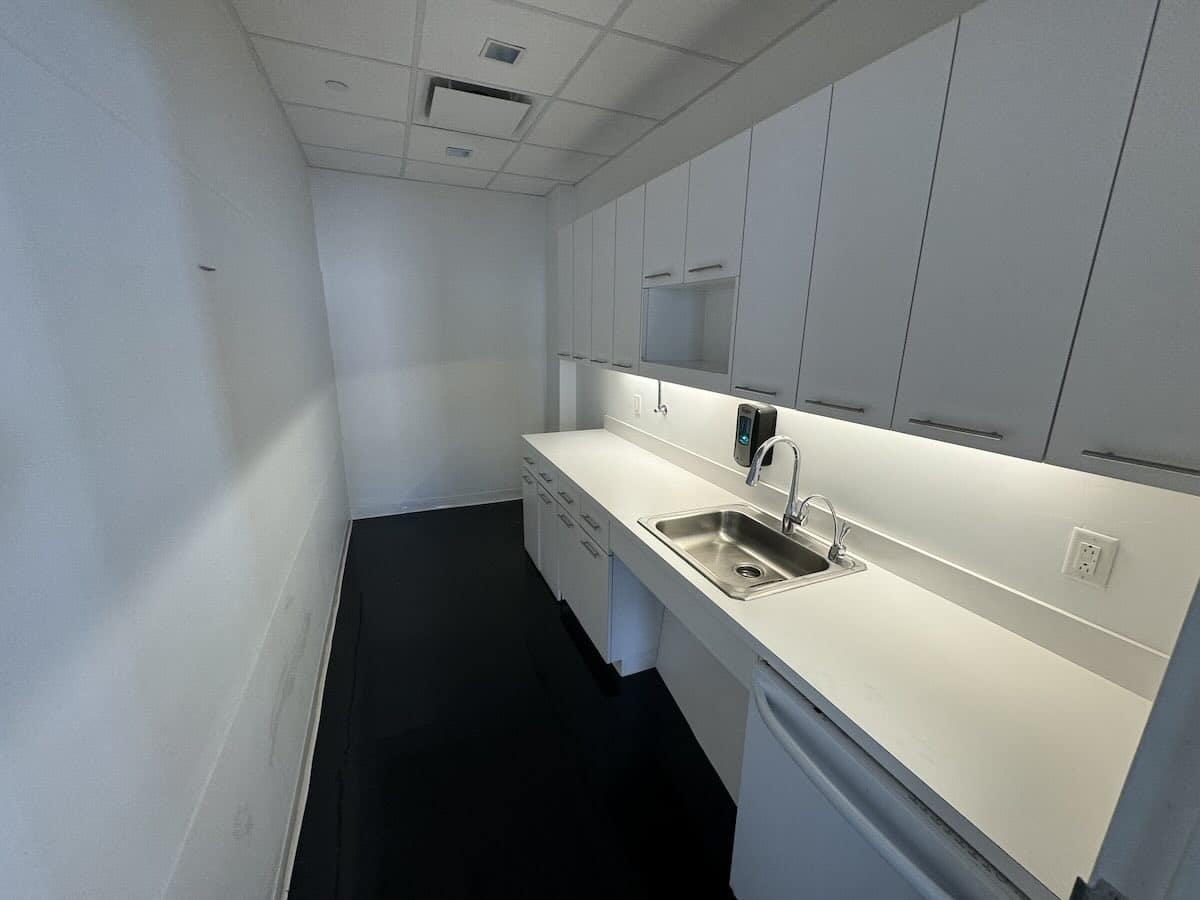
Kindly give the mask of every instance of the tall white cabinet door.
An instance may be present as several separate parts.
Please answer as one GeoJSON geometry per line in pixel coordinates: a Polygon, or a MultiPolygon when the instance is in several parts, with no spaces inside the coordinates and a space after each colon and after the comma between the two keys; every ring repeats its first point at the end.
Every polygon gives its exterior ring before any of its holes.
{"type": "Polygon", "coordinates": [[[651,180],[645,187],[643,278],[645,286],[658,286],[682,283],[683,279],[686,222],[688,199],[689,163],[685,163],[651,180]]]}
{"type": "Polygon", "coordinates": [[[883,427],[890,426],[913,291],[957,27],[952,21],[834,84],[820,206],[796,398],[797,409],[883,427]]]}
{"type": "Polygon", "coordinates": [[[616,203],[611,201],[592,213],[592,287],[591,310],[591,362],[601,365],[610,365],[613,356],[615,233],[616,203]]]}
{"type": "Polygon", "coordinates": [[[572,355],[575,360],[585,361],[591,357],[591,304],[592,282],[592,213],[575,220],[573,227],[574,259],[574,334],[572,355]]]}
{"type": "Polygon", "coordinates": [[[899,430],[1032,459],[1042,458],[1147,39],[1156,0],[991,0],[962,15],[893,425],[899,430]]]}
{"type": "Polygon", "coordinates": [[[557,230],[556,241],[557,335],[557,352],[560,357],[571,358],[574,336],[574,280],[573,267],[574,249],[572,224],[568,223],[557,230]]]}
{"type": "Polygon", "coordinates": [[[1196,48],[1200,46],[1200,6],[1193,0],[1164,0],[1158,17],[1054,425],[1047,457],[1049,462],[1200,495],[1200,278],[1200,95],[1196,73],[1196,48]]]}
{"type": "Polygon", "coordinates": [[[641,186],[617,199],[615,214],[614,308],[612,364],[615,369],[628,372],[635,371],[640,354],[643,239],[645,199],[645,187],[641,186]]]}
{"type": "Polygon", "coordinates": [[[789,407],[794,402],[807,298],[814,231],[816,227],[831,93],[828,87],[756,125],[753,130],[743,250],[732,368],[733,394],[789,407]]]}
{"type": "Polygon", "coordinates": [[[703,153],[691,161],[688,194],[684,280],[689,282],[736,276],[740,266],[747,193],[747,177],[752,133],[748,130],[703,153]]]}

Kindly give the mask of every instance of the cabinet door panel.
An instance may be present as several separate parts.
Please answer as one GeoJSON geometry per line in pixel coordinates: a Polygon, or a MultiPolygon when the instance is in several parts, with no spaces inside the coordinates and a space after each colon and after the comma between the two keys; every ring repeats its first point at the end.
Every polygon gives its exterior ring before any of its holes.
{"type": "Polygon", "coordinates": [[[579,554],[576,546],[579,539],[579,531],[574,522],[561,505],[554,504],[554,523],[557,534],[558,580],[558,595],[572,610],[578,618],[578,608],[581,604],[581,586],[583,582],[579,554]]]}
{"type": "Polygon", "coordinates": [[[591,304],[592,282],[592,213],[575,220],[573,227],[574,259],[574,335],[572,355],[574,359],[582,361],[591,357],[591,304]]]}
{"type": "Polygon", "coordinates": [[[817,220],[830,97],[828,87],[753,127],[744,244],[739,290],[732,370],[733,394],[790,407],[795,399],[814,233],[817,220]]]}
{"type": "Polygon", "coordinates": [[[643,267],[644,282],[648,287],[682,283],[683,279],[689,164],[685,163],[650,181],[645,188],[644,250],[643,267]]]}
{"type": "Polygon", "coordinates": [[[574,285],[573,264],[574,250],[572,225],[568,223],[558,229],[556,240],[556,266],[557,351],[559,356],[571,357],[574,335],[574,285]]]}
{"type": "Polygon", "coordinates": [[[1200,45],[1200,6],[1191,0],[1164,0],[1158,17],[1053,430],[1047,461],[1200,495],[1200,265],[1200,180],[1197,169],[1200,140],[1200,95],[1196,81],[1196,47],[1200,45]]]}
{"type": "Polygon", "coordinates": [[[522,508],[524,539],[524,544],[528,554],[536,566],[540,567],[539,547],[538,508],[537,490],[536,483],[532,475],[527,470],[522,469],[520,474],[522,495],[522,508]]]}
{"type": "Polygon", "coordinates": [[[601,365],[609,365],[612,359],[614,317],[615,235],[616,201],[611,201],[592,213],[592,287],[591,310],[591,362],[601,365]]]}
{"type": "Polygon", "coordinates": [[[560,599],[559,585],[558,544],[558,533],[559,529],[555,514],[558,508],[547,491],[537,485],[536,491],[538,506],[539,552],[538,567],[554,598],[560,599]]]}
{"type": "Polygon", "coordinates": [[[810,289],[800,361],[796,408],[882,427],[890,427],[902,357],[957,25],[953,21],[834,84],[810,289]]]}
{"type": "Polygon", "coordinates": [[[610,557],[585,534],[576,533],[574,542],[578,579],[576,604],[571,608],[599,653],[606,662],[610,662],[610,557]]]}
{"type": "Polygon", "coordinates": [[[745,220],[747,177],[752,132],[748,130],[707,151],[691,161],[689,177],[684,278],[686,282],[700,281],[737,275],[741,258],[743,228],[745,220]]]}
{"type": "Polygon", "coordinates": [[[642,308],[642,272],[645,190],[644,185],[620,197],[616,202],[615,230],[614,307],[612,364],[616,370],[629,372],[635,371],[640,354],[640,343],[642,308]]]}
{"type": "Polygon", "coordinates": [[[1043,455],[1054,409],[1155,6],[1154,0],[991,0],[962,16],[893,426],[901,430],[1036,460],[1043,455]]]}

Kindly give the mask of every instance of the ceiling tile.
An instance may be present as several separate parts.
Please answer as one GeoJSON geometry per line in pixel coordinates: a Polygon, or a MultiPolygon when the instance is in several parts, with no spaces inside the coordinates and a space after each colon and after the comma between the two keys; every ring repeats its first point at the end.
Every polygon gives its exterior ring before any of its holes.
{"type": "Polygon", "coordinates": [[[414,125],[409,140],[408,158],[453,166],[498,171],[516,146],[515,142],[414,125]],[[447,146],[471,150],[471,156],[465,159],[449,157],[446,152],[447,146]]]}
{"type": "Polygon", "coordinates": [[[495,178],[488,189],[496,191],[503,191],[543,196],[559,183],[551,180],[506,173],[502,173],[495,178]]]}
{"type": "Polygon", "coordinates": [[[399,157],[403,156],[405,126],[398,122],[325,109],[289,104],[285,104],[285,110],[300,143],[399,157]]]}
{"type": "Polygon", "coordinates": [[[408,103],[409,68],[347,56],[335,52],[262,38],[252,38],[255,48],[273,86],[281,101],[321,107],[397,120],[405,120],[408,103]],[[328,78],[347,84],[347,91],[333,90],[324,84],[328,78]]]}
{"type": "MultiPolygon", "coordinates": [[[[431,93],[430,80],[436,77],[449,77],[434,72],[420,71],[418,75],[419,81],[416,96],[416,107],[413,117],[413,124],[430,124],[428,117],[428,104],[431,93]]],[[[472,130],[476,133],[502,138],[519,140],[537,115],[539,110],[549,101],[545,96],[525,93],[531,102],[530,110],[518,125],[515,131],[510,134],[494,133],[485,129],[472,130]]],[[[497,85],[485,84],[490,87],[501,87],[497,85]]],[[[471,83],[482,84],[477,79],[471,83]]]]}
{"type": "Polygon", "coordinates": [[[232,0],[247,31],[403,64],[410,64],[415,30],[417,0],[285,0],[232,0]]]}
{"type": "Polygon", "coordinates": [[[826,4],[827,0],[758,0],[748,3],[743,0],[634,0],[615,22],[614,28],[685,48],[743,63],[781,34],[799,23],[826,4]]]}
{"type": "Polygon", "coordinates": [[[532,5],[602,25],[607,23],[609,19],[621,4],[621,0],[524,0],[532,5]]]}
{"type": "Polygon", "coordinates": [[[640,41],[623,35],[608,33],[561,93],[564,98],[655,118],[664,118],[702,93],[733,68],[731,64],[707,59],[640,41]]]}
{"type": "Polygon", "coordinates": [[[512,159],[506,167],[506,171],[517,174],[551,179],[573,183],[577,182],[605,161],[604,157],[573,151],[547,148],[527,144],[520,147],[512,159]]]}
{"type": "Polygon", "coordinates": [[[302,149],[310,165],[317,167],[328,168],[382,176],[400,177],[402,173],[403,160],[397,158],[330,148],[303,145],[302,149]]]}
{"type": "Polygon", "coordinates": [[[558,100],[553,102],[527,136],[529,142],[546,146],[573,149],[611,155],[618,154],[655,125],[653,120],[558,100]]]}
{"type": "Polygon", "coordinates": [[[485,0],[437,0],[427,6],[420,52],[420,67],[443,72],[453,77],[552,95],[586,50],[597,33],[594,28],[523,8],[485,0]],[[480,57],[484,42],[489,37],[525,48],[524,52],[515,64],[511,65],[480,57]]]}
{"type": "Polygon", "coordinates": [[[410,179],[470,187],[484,188],[493,176],[490,172],[469,169],[414,160],[408,160],[405,176],[410,179]]]}

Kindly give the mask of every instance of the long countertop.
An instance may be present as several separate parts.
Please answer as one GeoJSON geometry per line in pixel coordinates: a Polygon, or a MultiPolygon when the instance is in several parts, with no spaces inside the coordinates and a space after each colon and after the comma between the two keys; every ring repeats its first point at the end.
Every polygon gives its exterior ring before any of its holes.
{"type": "Polygon", "coordinates": [[[945,804],[1058,896],[1068,897],[1075,878],[1090,873],[1151,706],[1147,700],[865,559],[866,571],[742,602],[728,598],[638,523],[639,518],[746,501],[606,430],[526,435],[526,441],[611,515],[613,527],[636,539],[713,604],[734,631],[799,690],[852,726],[848,731],[924,801],[931,795],[945,804]]]}

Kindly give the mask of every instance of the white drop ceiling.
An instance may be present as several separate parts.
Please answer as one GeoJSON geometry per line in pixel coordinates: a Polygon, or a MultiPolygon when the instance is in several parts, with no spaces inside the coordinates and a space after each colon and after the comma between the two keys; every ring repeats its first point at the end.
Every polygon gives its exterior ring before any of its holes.
{"type": "MultiPolygon", "coordinates": [[[[310,166],[543,196],[557,184],[575,184],[686,106],[832,0],[307,0],[233,0],[263,67],[292,124],[310,166]],[[483,112],[490,97],[480,101],[479,119],[459,118],[461,131],[430,127],[428,103],[433,78],[520,94],[530,107],[513,129],[508,118],[483,112]],[[479,55],[488,37],[525,49],[511,66],[479,55]],[[446,155],[447,147],[471,150],[465,159],[446,155]]],[[[462,109],[472,109],[471,95],[460,95],[462,109]]]]}

